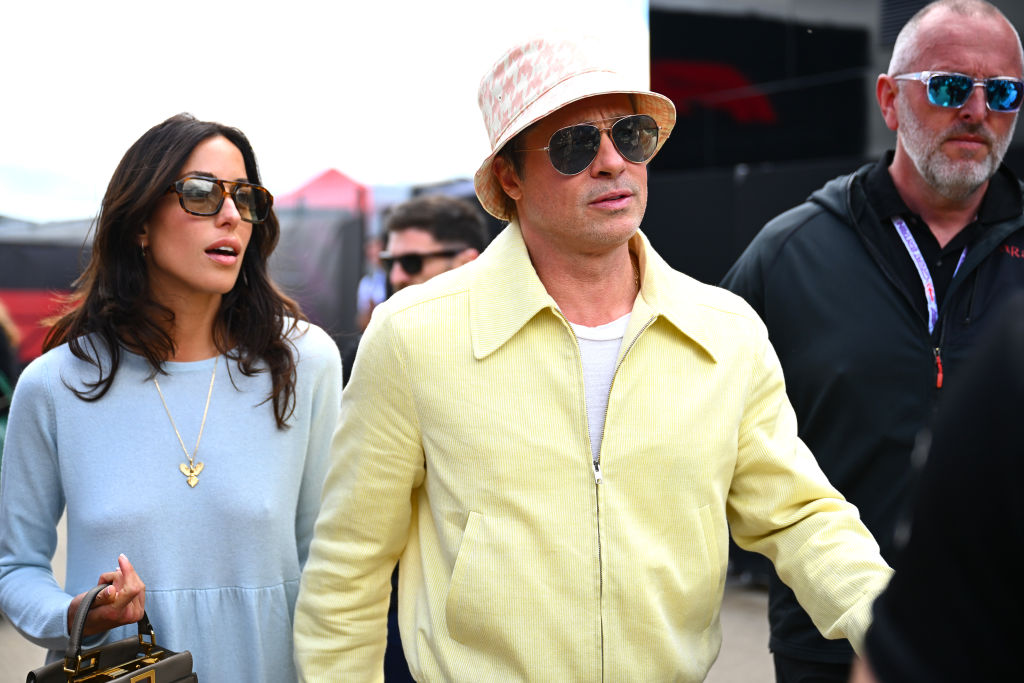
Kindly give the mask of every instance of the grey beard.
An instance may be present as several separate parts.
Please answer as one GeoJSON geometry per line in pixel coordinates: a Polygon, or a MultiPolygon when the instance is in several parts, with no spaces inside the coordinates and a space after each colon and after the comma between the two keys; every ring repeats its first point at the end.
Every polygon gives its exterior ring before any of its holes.
{"type": "Polygon", "coordinates": [[[952,201],[962,201],[980,188],[995,174],[1009,146],[1016,124],[1016,116],[1010,129],[1004,137],[994,137],[979,125],[962,125],[959,129],[942,135],[963,132],[968,132],[985,136],[990,144],[990,155],[983,161],[979,162],[948,159],[940,149],[940,137],[924,130],[905,102],[901,102],[901,124],[899,133],[904,148],[922,177],[938,194],[952,201]]]}

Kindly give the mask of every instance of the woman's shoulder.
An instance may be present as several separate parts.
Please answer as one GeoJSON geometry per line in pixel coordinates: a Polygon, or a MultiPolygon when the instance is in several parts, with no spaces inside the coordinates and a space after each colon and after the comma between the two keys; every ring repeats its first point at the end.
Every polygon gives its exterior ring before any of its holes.
{"type": "Polygon", "coordinates": [[[90,362],[78,356],[73,352],[69,343],[65,342],[44,352],[27,364],[19,378],[19,382],[24,379],[37,380],[42,377],[54,374],[80,373],[87,367],[93,368],[95,373],[96,363],[109,364],[110,354],[101,344],[97,344],[94,337],[88,335],[79,339],[78,346],[84,353],[96,362],[90,362]]]}
{"type": "Polygon", "coordinates": [[[288,338],[298,353],[298,361],[308,361],[312,359],[318,359],[322,362],[330,362],[336,360],[340,363],[340,354],[337,344],[324,330],[315,324],[307,321],[296,321],[293,327],[291,319],[287,319],[285,324],[289,331],[288,338]]]}
{"type": "Polygon", "coordinates": [[[15,388],[18,393],[27,396],[41,392],[55,396],[62,393],[57,388],[69,384],[81,384],[84,378],[95,381],[99,367],[109,370],[109,354],[99,345],[94,344],[89,336],[80,339],[80,348],[88,356],[96,360],[92,363],[74,354],[69,344],[66,342],[46,351],[29,362],[20,374],[15,388]]]}

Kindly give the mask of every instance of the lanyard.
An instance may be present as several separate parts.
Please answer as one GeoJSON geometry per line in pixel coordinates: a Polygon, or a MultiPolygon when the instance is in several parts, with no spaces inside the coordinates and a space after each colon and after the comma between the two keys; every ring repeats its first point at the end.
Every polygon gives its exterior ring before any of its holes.
{"type": "MultiPolygon", "coordinates": [[[[938,308],[933,281],[925,260],[908,226],[901,217],[895,216],[892,220],[898,233],[913,261],[923,285],[925,293],[929,319],[928,324],[929,333],[932,334],[938,318],[938,308]]],[[[953,278],[957,274],[967,255],[967,247],[965,246],[954,271],[953,278]]]]}

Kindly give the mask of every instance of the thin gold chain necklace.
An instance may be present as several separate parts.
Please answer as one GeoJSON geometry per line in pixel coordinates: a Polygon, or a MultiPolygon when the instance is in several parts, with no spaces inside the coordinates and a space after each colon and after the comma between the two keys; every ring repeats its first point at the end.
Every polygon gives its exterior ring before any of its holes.
{"type": "Polygon", "coordinates": [[[188,465],[182,462],[179,466],[180,472],[184,475],[189,486],[194,488],[198,482],[198,476],[204,468],[204,462],[195,462],[194,458],[197,452],[204,429],[216,376],[217,359],[215,359],[206,402],[199,432],[192,454],[190,455],[172,416],[156,377],[153,380],[169,419],[182,449],[188,461],[188,465]]]}

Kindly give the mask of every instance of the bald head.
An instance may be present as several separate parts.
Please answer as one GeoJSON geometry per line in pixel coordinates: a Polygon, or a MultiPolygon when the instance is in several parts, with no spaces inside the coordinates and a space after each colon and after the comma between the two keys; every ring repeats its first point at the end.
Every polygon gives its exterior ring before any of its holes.
{"type": "Polygon", "coordinates": [[[888,69],[888,74],[892,75],[933,67],[925,63],[929,56],[929,44],[925,37],[932,32],[921,29],[933,27],[936,22],[953,21],[967,17],[987,18],[1006,25],[1016,38],[1017,63],[1024,68],[1024,53],[1018,32],[1000,10],[985,0],[936,0],[918,11],[903,27],[897,37],[888,69]]]}

